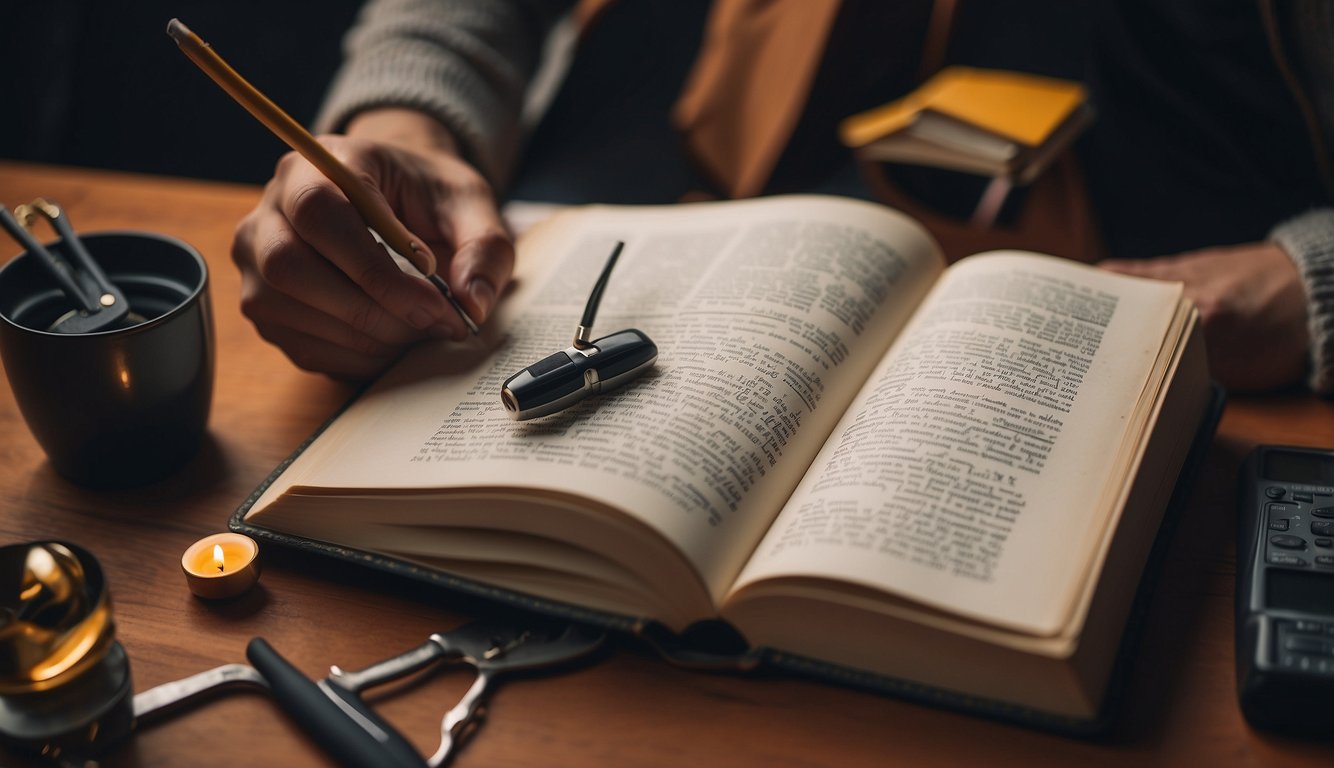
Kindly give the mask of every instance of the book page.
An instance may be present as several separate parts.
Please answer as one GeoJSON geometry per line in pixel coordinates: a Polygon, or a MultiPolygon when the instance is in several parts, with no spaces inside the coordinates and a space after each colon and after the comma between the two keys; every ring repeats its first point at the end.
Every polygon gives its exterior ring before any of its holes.
{"type": "MultiPolygon", "coordinates": [[[[891,210],[864,202],[801,197],[665,208],[598,208],[563,216],[521,241],[516,291],[474,347],[434,343],[417,349],[333,424],[256,505],[259,510],[292,485],[396,490],[485,488],[578,496],[620,511],[662,536],[691,562],[715,598],[721,596],[867,376],[943,267],[937,248],[920,227],[891,210]],[[515,372],[570,344],[590,289],[617,239],[626,243],[597,315],[594,337],[633,327],[645,332],[661,350],[654,370],[619,391],[591,398],[560,414],[519,424],[509,419],[498,397],[503,381],[515,372]]],[[[380,505],[377,517],[395,515],[393,505],[380,505]]]]}
{"type": "Polygon", "coordinates": [[[895,595],[920,605],[1036,635],[1055,635],[1068,625],[1124,478],[1127,446],[1137,443],[1142,397],[1178,316],[1181,286],[1120,276],[1043,256],[999,253],[965,259],[949,270],[857,399],[738,581],[739,590],[782,577],[837,579],[895,595]]]}

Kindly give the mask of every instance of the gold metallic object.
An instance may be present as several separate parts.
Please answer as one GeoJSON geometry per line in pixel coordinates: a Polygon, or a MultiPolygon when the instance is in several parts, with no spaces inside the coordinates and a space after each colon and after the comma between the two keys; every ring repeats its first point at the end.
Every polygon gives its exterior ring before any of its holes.
{"type": "Polygon", "coordinates": [[[134,720],[129,662],[122,646],[115,639],[109,590],[98,561],[86,550],[65,542],[45,541],[0,547],[0,741],[17,750],[68,765],[82,765],[130,732],[134,720]]]}
{"type": "Polygon", "coordinates": [[[17,206],[12,214],[6,209],[0,208],[0,225],[43,266],[74,307],[52,323],[46,330],[64,333],[88,333],[136,324],[145,320],[141,315],[129,316],[128,301],[119,287],[112,283],[76,233],[67,213],[58,206],[42,198],[38,198],[27,204],[17,206]],[[33,223],[43,216],[60,237],[60,249],[49,250],[33,237],[33,223]]]}
{"type": "Polygon", "coordinates": [[[56,541],[0,547],[0,574],[5,574],[0,587],[0,695],[19,694],[46,690],[81,674],[104,659],[114,634],[110,596],[97,564],[84,562],[68,545],[56,541]]]}

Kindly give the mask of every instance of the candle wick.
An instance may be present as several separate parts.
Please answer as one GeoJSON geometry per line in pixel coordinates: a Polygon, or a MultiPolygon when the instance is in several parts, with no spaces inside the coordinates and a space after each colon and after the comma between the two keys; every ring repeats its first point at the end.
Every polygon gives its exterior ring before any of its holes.
{"type": "Polygon", "coordinates": [[[217,571],[222,572],[224,569],[224,565],[220,563],[217,567],[217,571]]]}

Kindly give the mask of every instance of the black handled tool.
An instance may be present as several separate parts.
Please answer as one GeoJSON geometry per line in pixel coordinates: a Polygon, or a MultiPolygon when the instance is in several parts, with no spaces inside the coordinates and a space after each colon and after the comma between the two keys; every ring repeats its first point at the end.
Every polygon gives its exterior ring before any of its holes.
{"type": "Polygon", "coordinates": [[[604,632],[579,625],[533,621],[515,625],[478,621],[444,634],[434,634],[422,645],[361,671],[349,672],[335,667],[323,683],[357,698],[366,689],[425,670],[439,661],[457,661],[473,668],[478,676],[461,701],[441,719],[441,743],[425,763],[431,768],[439,768],[449,762],[466,732],[479,721],[486,697],[494,688],[497,677],[561,665],[591,654],[602,645],[604,632]]]}
{"type": "Polygon", "coordinates": [[[349,766],[441,766],[451,759],[465,731],[479,720],[483,703],[500,676],[559,665],[589,655],[601,646],[605,633],[582,626],[533,620],[516,625],[481,621],[433,635],[422,645],[356,672],[333,667],[329,676],[319,682],[309,680],[261,638],[252,639],[245,652],[252,665],[229,664],[155,687],[133,697],[133,710],[137,727],[148,725],[210,696],[229,690],[249,690],[268,693],[293,720],[339,763],[349,766]],[[463,699],[445,715],[441,724],[441,743],[433,755],[426,760],[360,697],[367,689],[420,672],[427,674],[448,663],[460,663],[475,670],[478,678],[463,699]]]}
{"type": "Polygon", "coordinates": [[[262,638],[253,638],[247,647],[246,656],[268,683],[274,699],[329,755],[344,765],[371,768],[382,766],[409,766],[421,768],[425,763],[411,744],[355,695],[324,682],[316,683],[307,678],[280,655],[262,638]]]}

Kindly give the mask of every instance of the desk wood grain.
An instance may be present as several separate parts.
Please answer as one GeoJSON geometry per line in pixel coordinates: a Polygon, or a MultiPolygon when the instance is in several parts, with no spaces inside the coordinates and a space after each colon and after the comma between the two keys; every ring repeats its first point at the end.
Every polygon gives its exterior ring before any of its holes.
{"type": "MultiPolygon", "coordinates": [[[[1177,529],[1128,682],[1122,722],[1112,738],[1091,742],[1040,733],[882,697],[779,676],[743,677],[676,670],[631,643],[621,643],[596,662],[562,675],[519,681],[498,689],[483,727],[458,755],[457,766],[675,766],[683,764],[751,766],[1052,764],[1069,765],[1173,764],[1216,765],[1331,764],[1334,747],[1264,735],[1248,728],[1237,709],[1233,667],[1234,492],[1237,464],[1257,442],[1334,445],[1334,406],[1303,394],[1232,398],[1189,509],[1177,529]]],[[[120,639],[130,654],[136,691],[243,657],[247,639],[263,635],[311,677],[323,676],[331,663],[357,668],[480,614],[486,607],[422,586],[268,546],[261,589],[234,603],[206,604],[190,596],[179,569],[179,556],[193,540],[224,528],[228,515],[270,470],[352,394],[348,386],[301,372],[259,337],[238,311],[239,280],[229,258],[232,229],[259,197],[258,188],[0,162],[0,203],[12,206],[42,195],[63,204],[80,230],[143,229],[174,235],[196,246],[209,261],[218,341],[218,374],[208,442],[183,472],[149,487],[111,493],[82,491],[56,476],[26,429],[7,386],[0,389],[0,542],[61,538],[84,545],[101,559],[112,589],[120,639]]],[[[219,764],[309,766],[328,762],[264,697],[241,693],[142,731],[106,760],[108,766],[219,764]]],[[[460,674],[445,674],[425,685],[377,704],[424,753],[435,748],[440,716],[470,682],[460,674]]]]}

